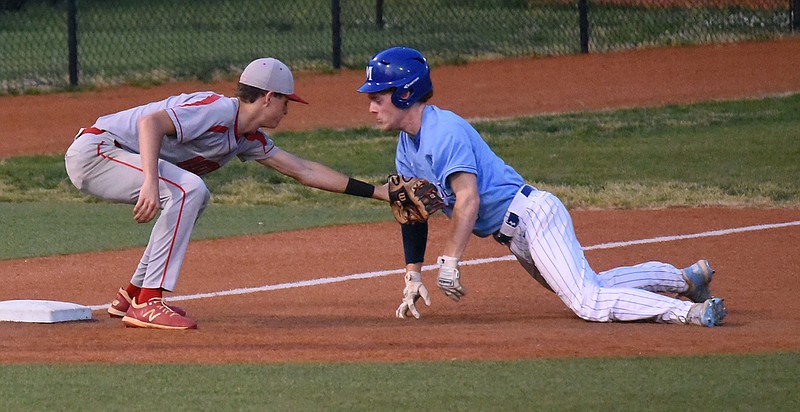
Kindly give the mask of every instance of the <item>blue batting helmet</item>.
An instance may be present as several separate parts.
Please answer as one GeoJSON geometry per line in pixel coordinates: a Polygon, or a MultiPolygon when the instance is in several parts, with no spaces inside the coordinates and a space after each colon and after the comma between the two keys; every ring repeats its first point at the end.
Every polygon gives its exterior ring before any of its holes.
{"type": "Polygon", "coordinates": [[[393,47],[375,54],[369,62],[366,68],[366,81],[357,91],[364,93],[371,93],[383,91],[392,88],[396,89],[392,96],[392,104],[401,109],[406,109],[416,102],[432,90],[429,68],[425,57],[417,50],[405,47],[393,47]],[[408,91],[412,93],[404,99],[403,97],[408,91]]]}

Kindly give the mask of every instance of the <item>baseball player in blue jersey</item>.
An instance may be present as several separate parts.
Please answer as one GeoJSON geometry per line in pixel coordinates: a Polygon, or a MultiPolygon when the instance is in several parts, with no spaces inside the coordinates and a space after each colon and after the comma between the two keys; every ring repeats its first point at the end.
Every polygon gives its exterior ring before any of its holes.
{"type": "MultiPolygon", "coordinates": [[[[368,95],[370,111],[383,131],[399,131],[395,162],[398,175],[425,178],[436,185],[446,205],[444,212],[450,218],[449,233],[438,260],[438,287],[451,299],[458,301],[468,294],[462,283],[459,262],[472,234],[482,237],[491,237],[508,248],[532,277],[554,293],[581,319],[600,322],[649,320],[660,323],[690,324],[710,327],[720,325],[727,313],[722,299],[711,296],[709,286],[714,272],[705,259],[681,270],[669,264],[653,261],[629,267],[621,267],[598,273],[591,268],[577,239],[569,213],[560,200],[552,194],[525,183],[521,176],[493,152],[473,127],[456,114],[427,103],[433,92],[427,61],[419,51],[403,47],[393,47],[377,53],[367,64],[365,81],[358,91],[368,95]],[[689,300],[670,297],[658,292],[676,292],[689,300]]],[[[420,316],[415,304],[421,297],[429,306],[430,300],[420,274],[426,248],[428,223],[401,225],[406,264],[404,298],[396,313],[397,317],[420,316]]]]}
{"type": "Polygon", "coordinates": [[[149,222],[160,212],[142,257],[127,287],[120,288],[108,311],[111,317],[120,317],[126,326],[165,329],[195,329],[196,323],[182,308],[164,303],[163,292],[175,289],[186,250],[193,227],[210,200],[210,194],[200,176],[214,171],[235,158],[244,161],[255,161],[293,178],[304,185],[324,190],[389,201],[386,185],[379,187],[348,177],[321,164],[298,157],[277,147],[263,129],[274,129],[288,112],[288,101],[307,103],[294,93],[294,80],[288,66],[273,58],[263,58],[252,61],[241,74],[235,97],[228,97],[212,92],[199,92],[179,95],[99,118],[92,127],[81,129],[65,155],[65,164],[70,180],[82,192],[110,201],[133,204],[133,218],[140,223],[149,222]]]}

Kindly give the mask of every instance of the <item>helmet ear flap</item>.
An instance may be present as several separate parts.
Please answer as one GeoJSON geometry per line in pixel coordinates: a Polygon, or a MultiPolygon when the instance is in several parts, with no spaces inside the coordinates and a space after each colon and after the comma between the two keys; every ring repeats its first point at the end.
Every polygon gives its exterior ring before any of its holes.
{"type": "Polygon", "coordinates": [[[427,94],[432,91],[432,85],[427,64],[426,64],[418,71],[418,75],[411,80],[405,79],[406,83],[393,92],[392,101],[395,106],[402,109],[406,109],[421,99],[427,94]]]}
{"type": "Polygon", "coordinates": [[[397,107],[401,109],[406,109],[412,105],[413,103],[411,99],[414,95],[414,89],[405,86],[403,87],[397,87],[392,95],[391,99],[393,104],[397,107]]]}

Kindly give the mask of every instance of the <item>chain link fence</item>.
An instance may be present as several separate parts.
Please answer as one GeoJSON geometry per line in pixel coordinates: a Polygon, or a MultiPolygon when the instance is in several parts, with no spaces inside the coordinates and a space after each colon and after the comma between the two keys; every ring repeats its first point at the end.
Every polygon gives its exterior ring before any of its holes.
{"type": "Polygon", "coordinates": [[[433,65],[503,57],[604,52],[645,47],[714,43],[793,36],[800,32],[800,19],[796,14],[799,0],[349,0],[0,0],[0,94],[26,93],[78,87],[100,87],[118,84],[153,84],[179,79],[210,80],[235,76],[253,57],[276,56],[294,69],[332,70],[342,67],[361,68],[372,54],[391,45],[405,45],[421,49],[433,65]]]}

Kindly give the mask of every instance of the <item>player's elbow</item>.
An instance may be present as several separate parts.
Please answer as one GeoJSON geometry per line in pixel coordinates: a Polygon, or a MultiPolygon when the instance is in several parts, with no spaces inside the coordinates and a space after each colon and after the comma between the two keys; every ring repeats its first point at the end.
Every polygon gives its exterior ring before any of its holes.
{"type": "Polygon", "coordinates": [[[480,198],[476,193],[469,192],[457,197],[454,209],[454,213],[458,213],[471,220],[476,220],[480,206],[480,198]]]}
{"type": "Polygon", "coordinates": [[[311,169],[307,168],[302,168],[293,171],[288,175],[293,179],[299,183],[305,186],[312,187],[319,187],[320,185],[318,176],[311,169]]]}
{"type": "Polygon", "coordinates": [[[313,164],[307,161],[302,161],[290,172],[290,176],[299,183],[305,186],[315,186],[314,182],[318,179],[312,166],[313,164]]]}
{"type": "Polygon", "coordinates": [[[156,136],[171,135],[176,133],[175,127],[166,111],[158,111],[141,117],[137,122],[137,126],[139,130],[149,132],[156,136]]]}
{"type": "Polygon", "coordinates": [[[312,178],[308,175],[303,174],[299,174],[291,177],[299,183],[305,186],[309,186],[314,187],[316,186],[313,178],[312,178]]]}

